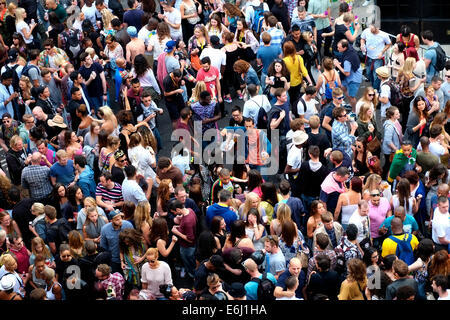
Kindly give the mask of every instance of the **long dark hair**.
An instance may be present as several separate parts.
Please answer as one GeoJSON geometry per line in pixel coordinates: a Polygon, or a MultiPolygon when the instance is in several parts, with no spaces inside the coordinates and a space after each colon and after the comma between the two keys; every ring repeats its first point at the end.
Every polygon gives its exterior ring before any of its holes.
{"type": "Polygon", "coordinates": [[[68,197],[68,191],[65,185],[61,183],[56,183],[53,188],[52,192],[52,196],[53,200],[59,204],[61,197],[59,195],[58,190],[61,186],[64,187],[65,191],[65,197],[69,198],[68,197]]]}
{"type": "Polygon", "coordinates": [[[426,101],[425,98],[419,95],[414,99],[413,106],[413,111],[418,115],[416,116],[420,117],[421,113],[418,108],[418,104],[421,100],[422,101],[425,103],[425,108],[422,112],[422,113],[428,120],[428,113],[426,105],[426,101]]]}
{"type": "Polygon", "coordinates": [[[214,216],[214,217],[211,222],[211,226],[210,229],[213,234],[219,234],[221,221],[225,219],[221,216],[214,216]]]}
{"type": "Polygon", "coordinates": [[[286,66],[285,62],[281,59],[276,59],[269,65],[268,69],[268,73],[267,71],[268,76],[272,76],[276,74],[275,68],[275,64],[278,63],[282,65],[282,69],[281,72],[282,76],[286,77],[289,75],[289,71],[286,66]]]}
{"type": "MultiPolygon", "coordinates": [[[[70,203],[74,209],[74,211],[78,211],[78,205],[76,199],[76,194],[79,189],[82,189],[77,185],[76,184],[68,188],[68,199],[70,203]]],[[[80,201],[82,205],[84,201],[84,196],[80,201]]]]}
{"type": "Polygon", "coordinates": [[[159,217],[155,219],[154,218],[149,237],[150,243],[155,243],[156,246],[156,241],[160,239],[164,240],[167,244],[168,240],[168,225],[166,219],[159,217]]]}
{"type": "Polygon", "coordinates": [[[119,233],[119,247],[122,252],[128,252],[128,251],[132,246],[136,249],[141,248],[142,246],[142,234],[141,232],[136,230],[136,229],[131,228],[129,229],[125,229],[119,233]],[[129,242],[128,246],[125,242],[126,238],[129,242]]]}
{"type": "Polygon", "coordinates": [[[245,222],[242,220],[236,220],[232,222],[231,226],[230,230],[231,229],[229,240],[234,246],[235,243],[237,238],[241,238],[245,236],[246,235],[245,230],[245,222]]]}
{"type": "Polygon", "coordinates": [[[262,194],[261,201],[266,201],[272,205],[273,207],[277,202],[278,204],[278,199],[276,187],[272,182],[263,182],[265,183],[261,184],[261,188],[262,194]]]}
{"type": "MultiPolygon", "coordinates": [[[[364,164],[366,163],[367,155],[367,143],[366,139],[361,136],[360,136],[355,140],[362,143],[363,147],[363,154],[362,163],[364,164]]],[[[354,154],[354,159],[356,162],[357,157],[359,152],[357,148],[356,147],[354,154]]]]}
{"type": "Polygon", "coordinates": [[[248,187],[249,191],[251,191],[258,187],[263,183],[263,179],[260,172],[258,170],[254,169],[253,169],[248,172],[248,187]]]}
{"type": "Polygon", "coordinates": [[[436,180],[436,182],[443,173],[444,175],[442,179],[442,183],[447,183],[448,175],[448,171],[444,165],[440,163],[437,163],[429,172],[429,180],[431,181],[436,180]]]}
{"type": "Polygon", "coordinates": [[[134,67],[137,78],[138,78],[145,74],[150,67],[144,55],[142,54],[140,54],[136,56],[134,60],[134,67]]]}

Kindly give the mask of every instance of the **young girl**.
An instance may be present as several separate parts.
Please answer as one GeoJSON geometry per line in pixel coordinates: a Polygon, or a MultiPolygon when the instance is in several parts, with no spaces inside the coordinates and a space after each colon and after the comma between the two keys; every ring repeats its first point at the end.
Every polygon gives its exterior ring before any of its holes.
{"type": "Polygon", "coordinates": [[[55,268],[55,260],[52,254],[51,253],[49,248],[45,243],[43,239],[39,237],[36,237],[32,239],[31,244],[32,253],[29,259],[29,261],[30,265],[34,265],[36,255],[41,254],[45,257],[45,263],[48,267],[53,268],[55,268]]]}

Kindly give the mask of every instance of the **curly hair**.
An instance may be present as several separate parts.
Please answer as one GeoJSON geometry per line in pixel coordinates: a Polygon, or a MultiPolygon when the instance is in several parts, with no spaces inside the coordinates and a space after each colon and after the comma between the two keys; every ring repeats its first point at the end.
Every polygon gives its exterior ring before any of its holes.
{"type": "Polygon", "coordinates": [[[149,145],[156,153],[157,149],[157,142],[155,137],[150,129],[146,126],[140,126],[137,128],[137,132],[141,135],[142,141],[143,142],[141,142],[144,147],[148,147],[149,145]]]}
{"type": "Polygon", "coordinates": [[[119,235],[119,247],[121,252],[126,252],[132,247],[136,249],[141,248],[142,246],[142,233],[139,231],[135,229],[129,228],[131,229],[126,229],[120,232],[119,235]],[[128,243],[125,242],[127,241],[128,243]]]}
{"type": "Polygon", "coordinates": [[[168,240],[168,234],[169,232],[167,223],[166,219],[158,217],[158,218],[154,219],[153,222],[151,231],[149,236],[150,242],[151,243],[156,243],[157,240],[161,239],[165,241],[167,244],[168,240]]]}
{"type": "Polygon", "coordinates": [[[134,60],[134,68],[137,78],[138,78],[144,75],[150,67],[147,60],[143,54],[140,54],[136,56],[134,60]]]}
{"type": "Polygon", "coordinates": [[[233,66],[233,70],[239,74],[246,73],[247,73],[251,66],[247,61],[240,59],[236,61],[233,66]]]}
{"type": "Polygon", "coordinates": [[[276,73],[275,68],[275,64],[281,64],[282,67],[281,72],[281,73],[283,77],[287,77],[289,74],[289,70],[288,70],[284,61],[280,59],[276,59],[269,65],[267,74],[270,76],[275,75],[276,73]]]}

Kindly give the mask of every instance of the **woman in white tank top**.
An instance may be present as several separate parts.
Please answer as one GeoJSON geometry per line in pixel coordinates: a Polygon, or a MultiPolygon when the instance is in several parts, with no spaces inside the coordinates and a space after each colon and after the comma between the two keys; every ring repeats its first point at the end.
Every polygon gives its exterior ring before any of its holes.
{"type": "Polygon", "coordinates": [[[409,180],[402,178],[399,182],[397,186],[397,193],[392,196],[390,203],[393,211],[400,206],[403,206],[406,214],[413,215],[418,211],[420,200],[416,200],[412,194],[411,196],[410,185],[409,180]]]}
{"type": "Polygon", "coordinates": [[[343,193],[339,196],[337,205],[334,214],[334,220],[339,221],[345,230],[349,220],[351,216],[358,207],[358,204],[361,200],[362,184],[362,180],[358,177],[353,177],[350,182],[350,188],[348,192],[343,193]]]}

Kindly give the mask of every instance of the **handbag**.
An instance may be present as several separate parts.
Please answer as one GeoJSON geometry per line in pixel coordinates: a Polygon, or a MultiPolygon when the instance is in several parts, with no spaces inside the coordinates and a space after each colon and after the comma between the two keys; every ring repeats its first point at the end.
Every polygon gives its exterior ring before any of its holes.
{"type": "Polygon", "coordinates": [[[367,149],[372,153],[378,150],[381,146],[381,144],[377,137],[375,136],[371,141],[367,143],[367,149]]]}
{"type": "Polygon", "coordinates": [[[198,55],[191,55],[191,65],[197,72],[201,67],[200,59],[198,55]]]}

